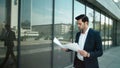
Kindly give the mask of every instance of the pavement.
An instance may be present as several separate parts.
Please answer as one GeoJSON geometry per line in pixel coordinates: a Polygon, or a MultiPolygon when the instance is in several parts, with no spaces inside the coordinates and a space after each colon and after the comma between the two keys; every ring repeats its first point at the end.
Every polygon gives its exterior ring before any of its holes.
{"type": "MultiPolygon", "coordinates": [[[[109,49],[105,50],[102,56],[98,58],[99,64],[99,68],[120,68],[120,46],[115,46],[117,47],[112,47],[109,49]]],[[[74,65],[70,65],[67,67],[63,67],[66,68],[73,68],[75,67],[71,67],[74,65]]]]}
{"type": "MultiPolygon", "coordinates": [[[[99,59],[99,68],[120,68],[120,46],[116,46],[118,47],[112,47],[104,51],[103,55],[97,59],[99,59]]],[[[73,68],[72,65],[68,65],[70,66],[64,67],[65,68],[73,68]]],[[[36,51],[40,52],[39,50],[35,50],[35,51],[29,51],[31,52],[35,52],[36,54],[36,51]]],[[[50,48],[46,48],[46,51],[50,50],[48,49],[50,48]]],[[[12,66],[9,66],[5,68],[11,67],[12,66]]],[[[43,51],[42,49],[41,51],[43,51]]],[[[14,68],[13,66],[12,68],[14,68]]]]}
{"type": "Polygon", "coordinates": [[[116,46],[118,47],[113,47],[109,49],[104,51],[103,56],[99,58],[99,64],[100,68],[120,68],[120,46],[116,46]]]}

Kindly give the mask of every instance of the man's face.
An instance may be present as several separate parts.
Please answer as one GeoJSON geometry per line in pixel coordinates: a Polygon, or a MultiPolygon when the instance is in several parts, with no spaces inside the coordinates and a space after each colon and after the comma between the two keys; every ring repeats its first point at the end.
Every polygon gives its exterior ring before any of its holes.
{"type": "Polygon", "coordinates": [[[85,28],[85,24],[86,23],[82,22],[82,19],[78,19],[80,20],[77,20],[77,24],[79,29],[82,30],[85,28]]]}

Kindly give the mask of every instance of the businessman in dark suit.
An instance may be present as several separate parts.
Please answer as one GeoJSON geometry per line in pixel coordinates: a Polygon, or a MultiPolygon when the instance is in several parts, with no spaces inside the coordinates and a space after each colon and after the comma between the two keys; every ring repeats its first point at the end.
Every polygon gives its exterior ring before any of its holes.
{"type": "MultiPolygon", "coordinates": [[[[88,23],[89,25],[89,20],[87,16],[83,14],[81,15],[80,15],[75,18],[77,21],[78,28],[81,30],[76,34],[76,38],[75,42],[78,43],[78,44],[81,49],[82,50],[77,50],[79,51],[75,52],[74,63],[74,68],[99,68],[98,60],[97,58],[101,56],[102,56],[103,52],[102,47],[102,43],[101,38],[99,32],[96,31],[90,28],[89,29],[88,23]]],[[[71,51],[69,49],[63,48],[63,50],[67,51],[71,51]]]]}

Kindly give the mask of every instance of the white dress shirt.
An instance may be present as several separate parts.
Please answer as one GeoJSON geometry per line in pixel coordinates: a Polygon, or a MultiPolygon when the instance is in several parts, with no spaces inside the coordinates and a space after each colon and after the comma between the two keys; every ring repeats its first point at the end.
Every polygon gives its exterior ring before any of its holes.
{"type": "MultiPolygon", "coordinates": [[[[82,33],[80,34],[78,43],[81,50],[82,49],[83,51],[85,43],[86,39],[89,29],[89,26],[86,31],[84,32],[86,33],[82,33]]],[[[77,55],[78,59],[81,59],[79,60],[84,61],[83,56],[81,56],[78,52],[77,55]]]]}

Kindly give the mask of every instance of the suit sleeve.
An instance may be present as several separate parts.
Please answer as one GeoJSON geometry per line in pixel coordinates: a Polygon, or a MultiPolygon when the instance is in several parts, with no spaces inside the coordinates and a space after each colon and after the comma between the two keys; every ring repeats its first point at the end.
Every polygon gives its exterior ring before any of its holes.
{"type": "Polygon", "coordinates": [[[102,41],[100,35],[100,33],[99,32],[95,32],[95,44],[94,51],[90,52],[90,58],[96,58],[102,56],[103,52],[102,47],[102,41]]]}
{"type": "Polygon", "coordinates": [[[16,40],[16,36],[14,31],[13,33],[13,37],[15,41],[16,40]]]}

